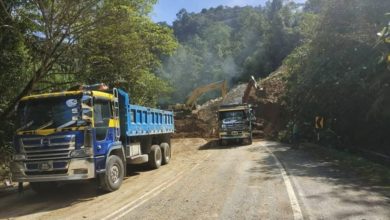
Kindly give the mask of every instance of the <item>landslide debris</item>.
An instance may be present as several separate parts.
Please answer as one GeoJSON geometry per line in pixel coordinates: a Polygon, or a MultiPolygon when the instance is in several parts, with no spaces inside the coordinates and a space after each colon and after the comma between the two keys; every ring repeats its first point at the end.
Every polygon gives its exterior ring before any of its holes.
{"type": "Polygon", "coordinates": [[[256,116],[262,120],[263,128],[264,135],[269,138],[276,138],[280,130],[284,129],[285,121],[284,123],[285,118],[283,112],[284,111],[282,103],[284,103],[282,99],[285,93],[286,89],[287,76],[287,72],[286,67],[282,66],[266,78],[257,82],[262,86],[263,90],[260,95],[255,95],[251,90],[250,102],[253,103],[256,116]]]}
{"type": "MultiPolygon", "coordinates": [[[[257,82],[260,85],[260,89],[251,88],[249,95],[248,103],[252,105],[257,119],[254,123],[254,128],[253,133],[255,137],[269,137],[274,138],[282,128],[283,124],[284,124],[282,114],[282,97],[285,91],[286,77],[286,69],[281,67],[268,77],[257,82]]],[[[202,105],[198,105],[196,109],[190,114],[183,117],[175,117],[175,124],[176,132],[174,137],[192,137],[213,138],[217,137],[218,127],[217,112],[220,105],[225,104],[241,104],[242,100],[247,84],[245,83],[238,85],[228,92],[224,99],[221,97],[216,99],[210,100],[202,105]]]]}
{"type": "Polygon", "coordinates": [[[213,138],[217,137],[218,133],[218,126],[217,113],[218,109],[221,104],[241,104],[242,96],[246,87],[246,84],[240,84],[228,92],[224,99],[222,97],[214,99],[208,101],[202,105],[198,105],[195,110],[192,111],[192,113],[185,116],[184,117],[176,115],[175,118],[175,131],[174,137],[184,138],[185,137],[192,137],[213,138]]]}

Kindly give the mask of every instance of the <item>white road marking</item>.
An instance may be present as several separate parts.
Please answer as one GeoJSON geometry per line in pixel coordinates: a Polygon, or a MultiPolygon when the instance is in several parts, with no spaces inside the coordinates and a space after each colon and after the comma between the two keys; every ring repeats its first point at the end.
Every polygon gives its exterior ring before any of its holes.
{"type": "Polygon", "coordinates": [[[191,172],[192,171],[195,169],[202,163],[210,157],[211,153],[210,153],[204,157],[201,161],[201,163],[197,163],[196,165],[191,168],[191,172]]]}
{"type": "MultiPolygon", "coordinates": [[[[161,191],[162,187],[165,189],[165,185],[169,185],[170,186],[172,182],[168,181],[165,182],[157,186],[148,192],[144,194],[140,197],[136,199],[119,209],[102,219],[103,220],[113,219],[114,216],[118,214],[127,209],[136,203],[137,203],[143,199],[151,194],[152,194],[156,191],[161,191]]],[[[183,170],[172,179],[178,178],[179,179],[182,175],[184,172],[183,170]]],[[[127,213],[127,211],[124,212],[127,213]]]]}
{"type": "Polygon", "coordinates": [[[123,212],[118,216],[112,219],[115,220],[119,219],[132,211],[150,200],[158,195],[163,191],[171,186],[180,180],[183,176],[184,175],[180,175],[180,176],[175,178],[175,180],[174,180],[167,185],[156,192],[148,198],[146,198],[130,208],[123,212]]]}
{"type": "MultiPolygon", "coordinates": [[[[157,186],[150,191],[128,204],[112,213],[101,220],[106,220],[111,219],[115,220],[119,219],[123,217],[146,202],[155,197],[165,190],[173,185],[181,179],[184,175],[185,171],[182,171],[176,175],[172,180],[169,180],[157,186]]],[[[202,159],[202,160],[189,170],[191,171],[195,169],[202,163],[206,160],[207,160],[211,153],[207,155],[202,159]]]]}
{"type": "Polygon", "coordinates": [[[303,220],[303,215],[296,196],[290,180],[284,167],[282,166],[280,161],[279,160],[266,145],[263,144],[262,146],[266,148],[266,149],[276,162],[276,164],[280,170],[282,176],[284,181],[289,198],[290,202],[293,212],[294,220],[303,220]]]}

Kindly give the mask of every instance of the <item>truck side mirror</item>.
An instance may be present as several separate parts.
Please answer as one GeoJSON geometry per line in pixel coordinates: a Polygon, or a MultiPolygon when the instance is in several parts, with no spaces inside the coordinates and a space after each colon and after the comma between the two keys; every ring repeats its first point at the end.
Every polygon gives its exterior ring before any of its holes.
{"type": "Polygon", "coordinates": [[[249,115],[250,113],[250,119],[251,121],[255,121],[256,119],[255,114],[253,109],[250,109],[249,115]]]}
{"type": "Polygon", "coordinates": [[[86,122],[87,124],[91,124],[92,122],[92,110],[88,109],[83,109],[82,112],[82,120],[86,122]]]}
{"type": "Polygon", "coordinates": [[[256,119],[255,115],[252,114],[250,118],[251,121],[255,121],[256,119]]]}
{"type": "Polygon", "coordinates": [[[93,147],[93,133],[91,129],[92,128],[89,128],[85,130],[84,137],[84,146],[87,147],[93,147]]]}
{"type": "Polygon", "coordinates": [[[88,125],[92,124],[93,120],[93,97],[89,96],[83,96],[82,98],[82,102],[81,106],[82,110],[82,120],[85,121],[88,125]]]}

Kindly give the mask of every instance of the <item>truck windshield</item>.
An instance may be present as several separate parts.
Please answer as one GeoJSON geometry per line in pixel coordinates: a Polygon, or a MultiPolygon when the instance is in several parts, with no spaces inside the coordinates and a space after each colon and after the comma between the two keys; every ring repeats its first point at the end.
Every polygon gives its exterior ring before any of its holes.
{"type": "Polygon", "coordinates": [[[19,122],[18,131],[35,130],[46,129],[59,128],[63,128],[75,125],[79,117],[81,108],[80,101],[81,97],[72,96],[74,97],[67,96],[65,97],[55,97],[51,98],[35,99],[23,101],[19,104],[18,111],[18,116],[19,122]]]}
{"type": "Polygon", "coordinates": [[[224,112],[220,112],[220,120],[230,119],[239,120],[244,119],[245,117],[244,111],[228,111],[224,112]]]}

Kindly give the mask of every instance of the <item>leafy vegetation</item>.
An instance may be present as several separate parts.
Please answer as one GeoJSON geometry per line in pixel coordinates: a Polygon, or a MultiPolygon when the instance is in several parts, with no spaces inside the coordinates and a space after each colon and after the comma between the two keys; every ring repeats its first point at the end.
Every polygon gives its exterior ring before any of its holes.
{"type": "MultiPolygon", "coordinates": [[[[165,58],[163,67],[160,71],[160,75],[173,85],[175,85],[175,90],[167,102],[178,102],[183,103],[187,95],[196,87],[213,82],[228,79],[232,85],[240,81],[247,82],[251,74],[257,77],[265,77],[280,66],[283,60],[298,44],[301,37],[298,27],[302,15],[299,11],[300,6],[294,3],[282,4],[282,0],[275,0],[262,7],[228,7],[220,6],[216,8],[204,9],[199,13],[190,13],[183,9],[177,15],[177,20],[172,24],[175,35],[180,42],[180,46],[174,55],[165,58]]],[[[208,99],[214,94],[205,97],[204,101],[208,99]]]]}
{"type": "MultiPolygon", "coordinates": [[[[95,0],[83,1],[20,1],[2,2],[4,17],[1,21],[7,32],[3,32],[3,40],[12,39],[16,49],[10,48],[12,54],[8,57],[10,68],[16,68],[12,71],[4,71],[5,83],[9,77],[23,77],[26,82],[18,80],[17,90],[6,96],[11,100],[2,100],[7,103],[5,108],[0,110],[2,118],[8,115],[21,97],[33,92],[42,92],[65,88],[75,83],[96,82],[103,81],[111,85],[118,84],[128,89],[142,87],[143,81],[138,79],[146,79],[150,82],[156,81],[161,82],[157,77],[153,77],[153,70],[160,65],[160,55],[169,54],[176,48],[176,42],[170,29],[153,23],[147,15],[155,1],[151,0],[137,1],[123,0],[103,2],[95,0]],[[19,60],[12,56],[18,56],[19,60]]],[[[152,98],[147,88],[144,95],[139,89],[135,97],[144,96],[152,98]]],[[[156,99],[149,99],[148,104],[155,104],[156,99]]],[[[164,91],[164,83],[156,83],[163,88],[156,88],[164,91]]],[[[10,46],[4,42],[3,46],[10,46]]]]}
{"type": "MultiPolygon", "coordinates": [[[[283,74],[287,86],[282,103],[286,113],[285,122],[298,121],[302,127],[303,136],[314,140],[313,122],[316,116],[325,116],[325,129],[319,133],[330,143],[336,143],[342,147],[349,146],[359,146],[390,154],[388,146],[390,142],[387,133],[390,128],[390,79],[389,66],[386,62],[390,46],[385,44],[383,38],[377,36],[378,31],[382,37],[390,34],[388,26],[390,2],[385,0],[366,1],[362,0],[343,1],[335,0],[309,0],[303,5],[281,0],[272,0],[263,7],[222,7],[205,9],[198,13],[189,13],[184,9],[179,12],[172,28],[180,44],[175,54],[164,59],[164,64],[159,74],[176,88],[169,102],[183,102],[192,89],[214,81],[229,79],[231,83],[246,82],[250,74],[263,79],[282,65],[285,70],[283,74]]],[[[203,98],[206,100],[219,94],[212,94],[203,98]]]]}
{"type": "Polygon", "coordinates": [[[346,146],[362,146],[390,153],[387,147],[390,143],[387,132],[390,128],[390,73],[386,63],[381,61],[382,54],[389,54],[388,48],[383,41],[378,40],[377,33],[387,26],[390,18],[385,16],[390,7],[390,2],[385,0],[375,0],[367,2],[363,0],[345,1],[332,0],[328,1],[309,0],[305,12],[305,16],[301,25],[301,29],[304,43],[295,49],[283,63],[288,67],[289,76],[287,93],[285,97],[286,107],[289,111],[291,116],[295,116],[300,122],[312,122],[316,116],[324,116],[326,120],[326,127],[333,130],[341,139],[340,144],[346,146]]]}
{"type": "Polygon", "coordinates": [[[148,16],[156,0],[126,0],[102,1],[96,0],[58,1],[36,0],[29,1],[11,0],[6,1],[0,0],[0,81],[0,118],[2,122],[0,126],[0,148],[5,148],[11,140],[13,133],[13,115],[15,107],[22,97],[34,93],[39,93],[62,90],[78,84],[102,82],[122,87],[132,92],[132,102],[148,105],[156,105],[159,93],[170,92],[170,87],[164,82],[153,73],[161,64],[161,56],[172,54],[178,43],[173,35],[173,31],[167,27],[152,22],[148,16]]]}
{"type": "MultiPolygon", "coordinates": [[[[134,102],[146,105],[156,105],[158,100],[162,103],[184,102],[185,98],[194,88],[208,83],[226,79],[233,85],[241,81],[247,82],[250,75],[260,78],[266,77],[282,65],[287,85],[285,97],[282,103],[287,112],[286,119],[311,124],[316,116],[325,116],[326,126],[339,138],[342,145],[364,145],[390,154],[388,147],[390,140],[386,132],[390,130],[390,69],[386,59],[390,51],[389,46],[384,43],[383,36],[389,35],[389,14],[390,2],[386,0],[308,0],[304,5],[282,0],[270,0],[265,6],[251,7],[219,7],[202,10],[198,13],[189,13],[184,9],[178,12],[177,19],[172,26],[153,23],[148,16],[156,0],[126,0],[102,1],[96,0],[58,1],[36,0],[29,1],[13,0],[0,0],[0,118],[0,149],[8,146],[13,133],[13,112],[20,98],[28,94],[66,89],[71,85],[100,82],[122,87],[130,91],[134,102]]],[[[210,98],[217,93],[205,97],[210,98]]]]}

